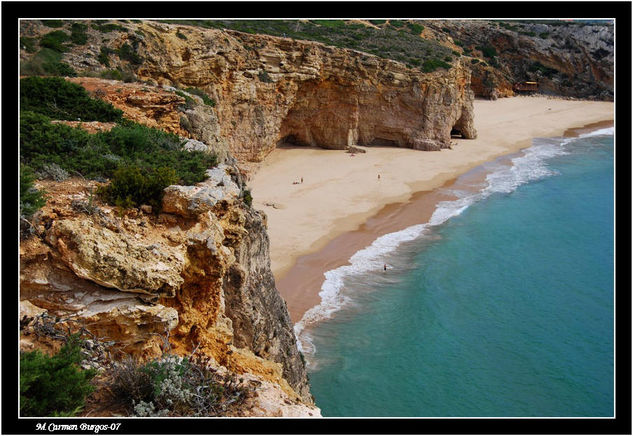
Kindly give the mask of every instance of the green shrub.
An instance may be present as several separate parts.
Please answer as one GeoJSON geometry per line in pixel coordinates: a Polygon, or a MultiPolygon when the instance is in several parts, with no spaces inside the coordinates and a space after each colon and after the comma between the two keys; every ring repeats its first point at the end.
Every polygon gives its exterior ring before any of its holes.
{"type": "Polygon", "coordinates": [[[407,25],[412,33],[416,35],[418,35],[423,31],[424,27],[424,26],[414,23],[410,23],[410,21],[407,25]]]}
{"type": "MultiPolygon", "coordinates": [[[[134,73],[128,70],[125,70],[120,68],[104,70],[99,73],[99,77],[106,79],[122,81],[126,83],[135,82],[137,78],[134,73]]],[[[116,91],[120,93],[120,89],[116,91]]]]}
{"type": "Polygon", "coordinates": [[[100,48],[100,52],[97,58],[97,59],[101,64],[106,66],[107,67],[111,66],[110,65],[109,55],[115,53],[115,51],[107,47],[103,46],[100,48]]]}
{"type": "Polygon", "coordinates": [[[37,50],[36,45],[37,43],[35,38],[27,37],[22,36],[21,38],[20,36],[20,42],[21,48],[25,50],[29,53],[35,53],[37,50]]]}
{"type": "Polygon", "coordinates": [[[245,189],[242,193],[242,198],[245,204],[250,207],[252,206],[252,199],[253,201],[252,195],[250,190],[245,189]]]}
{"type": "Polygon", "coordinates": [[[70,120],[76,120],[80,117],[82,121],[99,121],[108,122],[120,120],[123,112],[119,109],[114,108],[111,104],[101,100],[91,98],[84,88],[78,85],[57,77],[27,77],[20,80],[20,100],[21,110],[36,112],[55,119],[70,120]]]}
{"type": "Polygon", "coordinates": [[[55,28],[60,28],[64,26],[64,22],[61,20],[41,20],[44,25],[48,27],[55,28]]]}
{"type": "Polygon", "coordinates": [[[150,168],[141,168],[137,166],[131,166],[127,167],[122,167],[116,170],[109,184],[101,187],[97,190],[97,194],[109,203],[124,208],[137,207],[143,204],[148,204],[157,212],[160,210],[164,193],[164,189],[168,186],[178,183],[179,179],[175,171],[171,168],[163,167],[154,169],[150,168]]]}
{"type": "Polygon", "coordinates": [[[179,31],[177,31],[176,36],[180,38],[180,39],[187,40],[188,38],[184,34],[179,31]]]}
{"type": "Polygon", "coordinates": [[[451,65],[441,60],[435,59],[428,59],[423,62],[422,66],[422,70],[425,72],[432,72],[439,68],[450,69],[451,65]]]}
{"type": "Polygon", "coordinates": [[[118,24],[113,23],[109,23],[103,24],[96,23],[92,25],[93,29],[103,33],[108,33],[114,31],[118,31],[127,32],[126,28],[118,24]]]}
{"type": "Polygon", "coordinates": [[[517,31],[520,29],[518,26],[503,22],[499,22],[499,25],[504,28],[508,30],[517,31]]]}
{"type": "Polygon", "coordinates": [[[265,70],[262,70],[258,75],[259,80],[264,83],[272,83],[273,81],[265,70]]]}
{"type": "Polygon", "coordinates": [[[485,45],[487,46],[477,46],[476,48],[481,51],[482,51],[483,55],[488,58],[492,58],[498,55],[497,51],[496,51],[495,47],[494,47],[490,45],[485,45]]]}
{"type": "Polygon", "coordinates": [[[20,164],[20,215],[29,218],[46,203],[46,199],[44,197],[42,192],[36,189],[33,185],[35,178],[33,171],[27,166],[20,164]]]}
{"type": "Polygon", "coordinates": [[[188,109],[194,108],[196,104],[195,100],[188,95],[181,91],[177,90],[176,89],[175,94],[185,99],[185,108],[188,109]]]}
{"type": "Polygon", "coordinates": [[[80,339],[76,336],[71,336],[68,341],[57,354],[50,357],[42,353],[38,350],[20,354],[20,416],[72,416],[79,412],[85,403],[85,399],[95,388],[89,383],[95,374],[95,370],[81,370],[78,366],[82,359],[80,345],[80,339]]]}
{"type": "Polygon", "coordinates": [[[186,131],[191,133],[193,127],[192,127],[191,123],[187,117],[185,116],[181,116],[180,119],[180,123],[179,123],[181,127],[182,128],[186,131]]]}
{"type": "Polygon", "coordinates": [[[121,46],[116,52],[122,60],[126,60],[132,64],[139,65],[143,62],[143,58],[139,56],[133,48],[133,47],[126,43],[121,46]]]}
{"type": "Polygon", "coordinates": [[[74,44],[79,45],[83,45],[88,41],[88,37],[85,31],[87,27],[85,24],[77,23],[73,23],[71,27],[71,32],[70,39],[74,44]]]}
{"type": "Polygon", "coordinates": [[[228,375],[223,376],[194,361],[174,355],[167,354],[142,365],[130,358],[116,365],[111,374],[109,389],[114,403],[122,405],[130,415],[146,417],[171,416],[224,416],[233,407],[240,404],[246,397],[246,389],[238,386],[234,378],[228,375]]]}
{"type": "Polygon", "coordinates": [[[537,61],[528,67],[528,71],[533,72],[537,72],[547,77],[551,77],[552,76],[558,72],[559,71],[555,69],[544,65],[537,61]]]}
{"type": "Polygon", "coordinates": [[[69,35],[63,31],[59,30],[48,33],[40,38],[40,46],[48,48],[61,53],[67,51],[67,48],[62,44],[70,39],[69,35]]]}
{"type": "Polygon", "coordinates": [[[326,28],[339,29],[345,27],[345,22],[342,20],[313,20],[312,22],[321,26],[328,27],[326,28]]]}
{"type": "Polygon", "coordinates": [[[474,65],[480,62],[479,59],[474,58],[472,59],[471,60],[471,64],[474,65]]]}
{"type": "Polygon", "coordinates": [[[63,62],[59,62],[52,64],[44,64],[44,68],[46,72],[53,76],[70,77],[76,77],[77,73],[72,67],[67,64],[63,62]]]}
{"type": "Polygon", "coordinates": [[[190,88],[185,88],[184,91],[188,92],[188,93],[196,95],[202,98],[203,102],[207,105],[213,107],[215,106],[215,101],[208,96],[204,91],[198,88],[192,87],[188,87],[190,88]]]}
{"type": "Polygon", "coordinates": [[[97,179],[110,178],[119,167],[136,166],[143,168],[152,168],[169,167],[176,171],[179,183],[187,185],[194,184],[206,179],[206,170],[217,165],[217,156],[200,151],[187,151],[183,149],[181,141],[178,136],[125,120],[110,131],[90,134],[83,130],[60,124],[52,124],[47,116],[22,110],[20,120],[20,160],[37,171],[42,170],[45,165],[54,163],[70,173],[78,173],[87,178],[97,179]]]}
{"type": "Polygon", "coordinates": [[[25,61],[20,64],[20,74],[28,76],[32,75],[49,76],[77,76],[76,72],[68,65],[62,62],[61,61],[62,56],[60,52],[44,47],[29,60],[25,61]]]}
{"type": "Polygon", "coordinates": [[[539,37],[543,39],[545,39],[549,38],[550,33],[548,32],[543,32],[539,34],[539,37]]]}
{"type": "Polygon", "coordinates": [[[111,69],[107,70],[101,71],[99,75],[101,78],[120,81],[123,80],[123,76],[121,71],[117,69],[111,69]]]}
{"type": "Polygon", "coordinates": [[[41,170],[46,163],[56,163],[67,169],[68,160],[77,148],[85,147],[89,138],[89,134],[81,129],[76,129],[60,124],[51,124],[49,118],[40,114],[28,111],[20,111],[20,157],[22,162],[30,166],[35,170],[41,170]]]}

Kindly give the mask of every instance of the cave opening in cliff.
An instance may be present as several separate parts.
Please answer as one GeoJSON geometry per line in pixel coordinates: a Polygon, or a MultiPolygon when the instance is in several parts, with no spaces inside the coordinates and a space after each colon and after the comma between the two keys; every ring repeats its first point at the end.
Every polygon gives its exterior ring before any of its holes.
{"type": "Polygon", "coordinates": [[[400,147],[400,145],[397,141],[384,138],[376,137],[375,137],[366,145],[368,146],[385,147],[400,147]]]}
{"type": "Polygon", "coordinates": [[[451,130],[450,134],[451,138],[463,138],[463,135],[460,129],[453,127],[451,130]]]}
{"type": "Polygon", "coordinates": [[[303,145],[299,143],[295,135],[291,134],[284,137],[279,140],[276,145],[279,148],[289,148],[303,145]]]}

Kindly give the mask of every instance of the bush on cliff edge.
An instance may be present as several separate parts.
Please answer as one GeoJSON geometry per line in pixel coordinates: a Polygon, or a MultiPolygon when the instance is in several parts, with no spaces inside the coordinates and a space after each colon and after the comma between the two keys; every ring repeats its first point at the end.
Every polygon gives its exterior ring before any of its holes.
{"type": "Polygon", "coordinates": [[[142,169],[137,166],[131,166],[129,167],[123,167],[116,170],[109,184],[98,188],[97,193],[107,202],[123,208],[137,207],[143,204],[148,204],[156,211],[160,210],[164,193],[164,189],[168,186],[178,183],[179,179],[174,169],[164,167],[153,169],[142,169]]]}
{"type": "Polygon", "coordinates": [[[184,416],[222,416],[244,401],[248,390],[243,387],[230,375],[221,375],[194,359],[183,358],[172,354],[165,354],[160,357],[141,364],[131,358],[115,364],[110,374],[109,389],[112,403],[123,405],[130,415],[145,417],[184,416]]]}
{"type": "Polygon", "coordinates": [[[123,112],[105,101],[91,98],[86,90],[81,86],[67,81],[59,77],[27,77],[20,80],[20,102],[21,110],[32,111],[55,119],[66,120],[72,120],[112,122],[121,120],[123,112]]]}
{"type": "Polygon", "coordinates": [[[31,216],[45,204],[46,202],[42,192],[36,189],[33,185],[35,178],[33,171],[28,167],[24,165],[20,165],[20,215],[27,218],[31,216]]]}
{"type": "Polygon", "coordinates": [[[94,389],[90,382],[97,372],[93,370],[81,370],[78,366],[82,359],[80,346],[81,342],[78,336],[71,336],[68,341],[56,355],[48,356],[37,350],[30,352],[22,353],[20,357],[20,416],[75,416],[85,404],[85,399],[94,389]]]}

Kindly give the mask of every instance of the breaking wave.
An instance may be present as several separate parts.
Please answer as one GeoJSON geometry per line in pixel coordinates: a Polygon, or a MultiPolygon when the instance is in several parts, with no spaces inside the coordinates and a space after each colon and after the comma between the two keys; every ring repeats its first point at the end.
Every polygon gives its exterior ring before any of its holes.
{"type": "Polygon", "coordinates": [[[415,240],[429,233],[431,228],[442,224],[451,218],[459,215],[473,204],[497,193],[508,194],[514,191],[521,185],[559,174],[549,167],[547,161],[555,157],[569,154],[568,145],[581,138],[614,134],[614,127],[594,131],[572,138],[539,138],[534,140],[532,146],[523,150],[521,155],[511,159],[511,165],[496,162],[487,164],[488,173],[483,188],[476,192],[462,191],[452,191],[458,198],[454,200],[438,202],[434,212],[428,222],[411,226],[403,230],[383,235],[378,238],[370,245],[355,253],[349,260],[349,264],[327,271],[319,294],[321,298],[320,304],[308,310],[300,321],[295,324],[294,328],[300,350],[304,353],[312,355],[316,351],[307,328],[319,322],[332,317],[335,312],[352,302],[352,298],[342,292],[345,288],[345,279],[381,270],[390,257],[403,243],[415,240]]]}

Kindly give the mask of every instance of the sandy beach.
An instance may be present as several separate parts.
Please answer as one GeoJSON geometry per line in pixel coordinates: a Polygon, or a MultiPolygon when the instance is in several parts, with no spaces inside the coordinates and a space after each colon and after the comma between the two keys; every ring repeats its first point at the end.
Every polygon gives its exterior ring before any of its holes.
{"type": "Polygon", "coordinates": [[[513,97],[495,101],[475,100],[475,121],[478,137],[473,140],[453,139],[453,148],[432,152],[389,147],[366,147],[367,152],[351,155],[342,150],[329,150],[300,147],[275,149],[256,171],[250,182],[254,207],[267,213],[270,240],[272,267],[280,293],[286,300],[293,321],[297,322],[306,310],[319,303],[319,292],[324,272],[345,264],[351,255],[369,244],[379,235],[399,230],[428,219],[436,203],[444,199],[435,189],[451,183],[459,176],[483,163],[520,150],[530,145],[532,138],[570,135],[569,129],[597,124],[608,125],[614,118],[614,107],[612,102],[577,101],[540,97],[513,97]]]}

